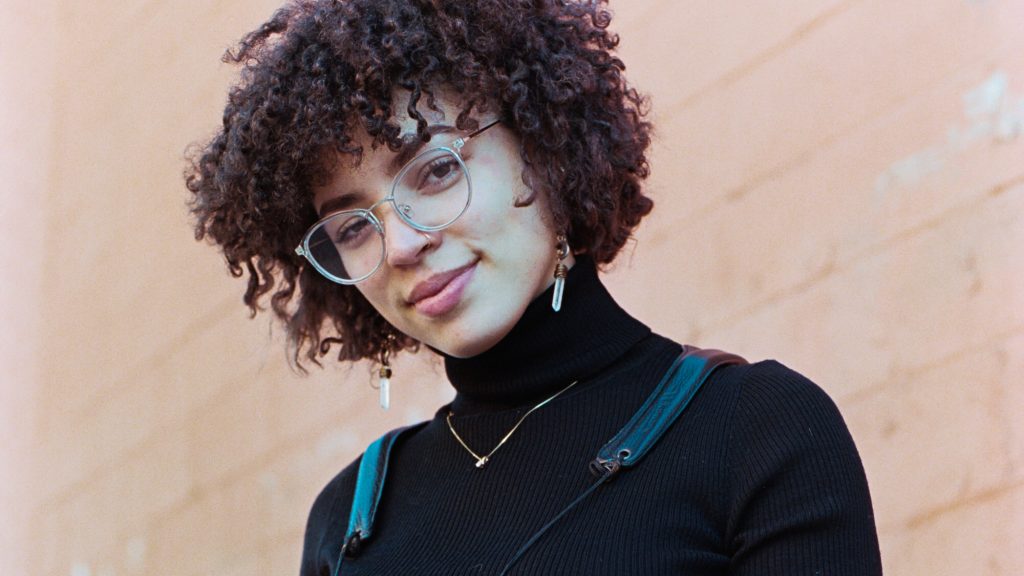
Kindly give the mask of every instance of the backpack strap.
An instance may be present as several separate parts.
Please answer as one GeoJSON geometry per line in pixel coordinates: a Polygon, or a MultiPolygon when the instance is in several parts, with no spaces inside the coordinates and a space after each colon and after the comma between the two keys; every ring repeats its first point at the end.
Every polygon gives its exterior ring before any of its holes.
{"type": "Polygon", "coordinates": [[[338,574],[344,557],[357,555],[363,542],[372,536],[374,520],[382,494],[392,448],[400,437],[423,427],[427,422],[418,424],[400,428],[387,432],[368,446],[360,462],[348,525],[337,564],[333,572],[334,576],[338,574]]]}
{"type": "Polygon", "coordinates": [[[713,371],[720,366],[747,363],[742,357],[714,349],[702,349],[684,345],[683,352],[676,359],[657,386],[627,424],[607,443],[600,450],[596,458],[591,464],[592,471],[599,475],[605,470],[617,470],[622,467],[630,467],[640,461],[682,413],[713,371]]]}

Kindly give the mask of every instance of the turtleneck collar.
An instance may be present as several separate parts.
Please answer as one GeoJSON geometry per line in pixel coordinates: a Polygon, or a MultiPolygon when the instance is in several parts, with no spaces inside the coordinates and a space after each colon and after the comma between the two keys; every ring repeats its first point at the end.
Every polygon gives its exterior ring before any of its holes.
{"type": "Polygon", "coordinates": [[[520,320],[498,344],[480,355],[463,359],[445,356],[446,375],[458,393],[450,408],[458,415],[506,409],[540,401],[576,380],[583,386],[589,377],[596,374],[619,358],[631,347],[650,333],[650,329],[626,313],[613,299],[599,279],[593,259],[580,255],[566,277],[564,302],[559,313],[551,310],[552,286],[528,306],[520,320]]]}

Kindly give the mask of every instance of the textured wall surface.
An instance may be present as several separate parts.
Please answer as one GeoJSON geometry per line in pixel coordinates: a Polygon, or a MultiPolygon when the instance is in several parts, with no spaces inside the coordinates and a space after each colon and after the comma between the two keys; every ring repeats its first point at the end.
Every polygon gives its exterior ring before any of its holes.
{"type": "MultiPolygon", "coordinates": [[[[613,27],[622,34],[621,53],[634,84],[651,95],[657,134],[650,185],[658,207],[606,278],[615,296],[640,319],[677,340],[735,351],[753,360],[774,357],[818,381],[838,402],[861,449],[873,493],[887,575],[1019,575],[1024,569],[1024,282],[1024,0],[786,0],[752,3],[618,0],[613,27]]],[[[3,168],[0,382],[0,506],[16,513],[0,515],[0,573],[48,576],[296,574],[305,516],[319,488],[379,433],[428,416],[451,396],[438,363],[426,355],[399,359],[391,412],[378,412],[367,365],[329,367],[304,378],[289,371],[279,329],[263,317],[251,321],[241,303],[242,282],[229,277],[217,252],[192,240],[181,177],[185,146],[215,129],[233,70],[217,61],[226,46],[270,15],[278,0],[33,2],[16,0],[0,31],[3,168]]]]}
{"type": "Polygon", "coordinates": [[[28,574],[30,525],[35,502],[31,490],[36,412],[33,408],[40,383],[39,365],[35,360],[40,342],[40,313],[44,303],[39,293],[43,280],[43,267],[40,260],[45,250],[45,209],[51,170],[50,152],[53,142],[54,78],[56,71],[56,2],[52,0],[19,1],[4,4],[4,18],[0,19],[0,183],[0,328],[0,574],[28,574]]]}

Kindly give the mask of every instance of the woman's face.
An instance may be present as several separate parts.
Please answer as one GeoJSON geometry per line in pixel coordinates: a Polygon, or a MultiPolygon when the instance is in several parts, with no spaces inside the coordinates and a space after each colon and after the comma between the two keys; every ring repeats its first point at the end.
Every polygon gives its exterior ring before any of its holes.
{"type": "MultiPolygon", "coordinates": [[[[454,357],[470,357],[484,352],[504,337],[521,317],[528,304],[551,284],[556,263],[556,232],[551,225],[546,195],[541,191],[530,205],[516,208],[515,202],[532,194],[522,179],[523,167],[516,135],[499,123],[469,140],[460,152],[472,178],[472,199],[467,210],[449,228],[426,233],[413,229],[395,214],[391,203],[385,203],[373,210],[385,229],[386,261],[373,275],[355,286],[383,317],[403,333],[454,357]]],[[[314,205],[322,216],[340,209],[367,208],[387,195],[398,168],[392,163],[396,155],[383,146],[373,150],[365,133],[361,139],[364,152],[358,168],[340,157],[329,182],[315,190],[314,205]]],[[[441,113],[422,110],[435,136],[423,147],[446,146],[463,133],[453,129],[458,112],[458,101],[450,97],[437,99],[441,113]],[[446,125],[449,131],[434,132],[446,125]]],[[[404,134],[415,134],[415,120],[399,117],[404,134]]],[[[482,127],[492,118],[478,118],[482,127]]],[[[573,265],[571,253],[563,263],[573,265]]],[[[406,110],[404,101],[394,109],[406,110]]]]}

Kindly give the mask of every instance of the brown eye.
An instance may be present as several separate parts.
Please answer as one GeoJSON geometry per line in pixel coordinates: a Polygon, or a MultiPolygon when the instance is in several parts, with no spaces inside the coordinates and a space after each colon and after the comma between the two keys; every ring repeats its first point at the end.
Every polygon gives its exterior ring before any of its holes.
{"type": "Polygon", "coordinates": [[[455,157],[448,153],[432,160],[420,170],[420,176],[416,189],[419,193],[429,195],[445,189],[461,177],[461,167],[455,157]]]}
{"type": "Polygon", "coordinates": [[[335,244],[350,246],[360,244],[366,238],[370,231],[370,222],[364,218],[352,218],[342,226],[339,227],[334,236],[334,240],[335,244]]]}

